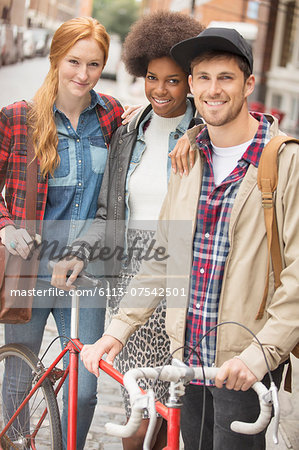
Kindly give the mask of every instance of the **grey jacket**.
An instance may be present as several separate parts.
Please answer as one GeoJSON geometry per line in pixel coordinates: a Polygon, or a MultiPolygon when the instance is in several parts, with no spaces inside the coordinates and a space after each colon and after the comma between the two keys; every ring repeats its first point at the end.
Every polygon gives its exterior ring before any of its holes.
{"type": "MultiPolygon", "coordinates": [[[[146,116],[151,110],[153,106],[149,105],[133,118],[129,124],[119,127],[114,133],[110,143],[108,158],[103,178],[100,194],[98,200],[98,208],[96,216],[85,235],[73,243],[73,251],[71,251],[85,261],[100,259],[105,261],[105,273],[110,282],[113,287],[121,268],[122,263],[125,258],[124,252],[125,228],[125,189],[127,173],[138,134],[138,128],[140,124],[146,116]]],[[[190,98],[194,111],[195,118],[189,123],[189,129],[197,124],[202,123],[202,121],[197,115],[193,99],[190,98]]]]}

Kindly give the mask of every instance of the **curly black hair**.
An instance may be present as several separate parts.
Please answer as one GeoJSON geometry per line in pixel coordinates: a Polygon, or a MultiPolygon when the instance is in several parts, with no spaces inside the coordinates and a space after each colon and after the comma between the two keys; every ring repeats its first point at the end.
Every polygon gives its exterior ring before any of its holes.
{"type": "Polygon", "coordinates": [[[196,36],[203,31],[204,27],[196,20],[183,13],[177,12],[159,11],[144,16],[132,25],[123,45],[122,59],[128,72],[135,77],[145,77],[147,72],[147,68],[150,61],[154,59],[170,56],[170,50],[172,46],[181,41],[196,36]]]}

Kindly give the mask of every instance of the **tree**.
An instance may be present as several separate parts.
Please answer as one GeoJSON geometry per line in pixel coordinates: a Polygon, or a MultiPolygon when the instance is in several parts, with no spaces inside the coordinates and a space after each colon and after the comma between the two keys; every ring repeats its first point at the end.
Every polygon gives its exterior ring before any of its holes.
{"type": "Polygon", "coordinates": [[[105,27],[108,33],[112,34],[114,33],[120,36],[123,42],[129,30],[131,25],[137,20],[139,13],[139,7],[140,3],[136,0],[94,0],[93,5],[93,16],[102,23],[105,27]]]}

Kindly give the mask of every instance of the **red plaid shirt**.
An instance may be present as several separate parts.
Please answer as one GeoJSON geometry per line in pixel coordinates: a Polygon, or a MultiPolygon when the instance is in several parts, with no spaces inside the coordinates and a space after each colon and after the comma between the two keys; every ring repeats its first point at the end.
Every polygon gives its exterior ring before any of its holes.
{"type": "MultiPolygon", "coordinates": [[[[17,222],[19,226],[24,226],[26,213],[25,206],[26,182],[26,158],[27,152],[26,145],[27,133],[26,118],[28,105],[23,100],[3,108],[0,113],[0,229],[10,224],[17,222]],[[5,200],[1,192],[5,185],[5,200]]],[[[98,115],[105,142],[109,145],[113,133],[121,124],[121,116],[123,109],[118,101],[110,96],[99,94],[105,103],[105,109],[98,104],[98,115]]],[[[37,206],[36,219],[40,223],[43,219],[47,197],[47,178],[44,179],[41,175],[38,162],[37,206]]]]}
{"type": "MultiPolygon", "coordinates": [[[[198,205],[197,224],[193,244],[193,262],[191,275],[190,300],[187,316],[185,343],[190,348],[196,348],[201,358],[201,363],[205,366],[211,366],[215,363],[217,331],[210,332],[205,336],[206,332],[218,323],[218,308],[227,256],[230,248],[229,233],[229,226],[234,200],[250,164],[257,167],[263,149],[269,138],[269,131],[270,125],[265,116],[258,113],[251,113],[260,123],[259,127],[252,141],[231,173],[216,187],[214,180],[212,158],[212,150],[208,132],[206,128],[197,136],[197,141],[200,151],[205,158],[201,188],[201,192],[198,205]]],[[[197,356],[193,351],[187,364],[196,366],[201,364],[197,356]]],[[[185,350],[185,357],[189,356],[189,351],[185,350]]],[[[199,381],[194,381],[194,384],[204,384],[199,381]]]]}

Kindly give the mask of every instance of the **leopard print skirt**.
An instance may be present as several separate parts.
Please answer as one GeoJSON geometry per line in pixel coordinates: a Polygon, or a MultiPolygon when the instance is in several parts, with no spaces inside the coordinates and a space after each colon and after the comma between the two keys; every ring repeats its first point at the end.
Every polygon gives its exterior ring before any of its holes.
{"type": "MultiPolygon", "coordinates": [[[[157,307],[152,315],[148,320],[146,324],[141,327],[132,334],[124,348],[115,359],[115,366],[121,373],[125,373],[130,369],[137,367],[143,367],[148,366],[152,367],[164,365],[169,356],[170,348],[170,342],[165,330],[166,304],[166,299],[163,299],[157,307]]],[[[118,282],[116,286],[115,292],[124,292],[132,279],[139,270],[141,264],[141,260],[133,257],[128,268],[120,273],[118,282]]],[[[150,243],[154,235],[153,231],[130,229],[128,231],[128,247],[132,246],[137,237],[139,242],[143,242],[145,248],[147,243],[150,243]]],[[[168,383],[159,380],[155,383],[154,390],[156,399],[165,404],[168,396],[168,383]]],[[[106,321],[110,322],[111,318],[117,313],[122,296],[116,296],[111,298],[108,304],[107,317],[106,321]]],[[[127,416],[130,416],[130,405],[128,393],[125,388],[121,387],[127,416]]],[[[152,380],[140,379],[138,385],[145,390],[152,386],[152,380]]],[[[144,410],[143,418],[148,418],[147,410],[144,410]]],[[[146,248],[142,249],[146,253],[146,248]]]]}

